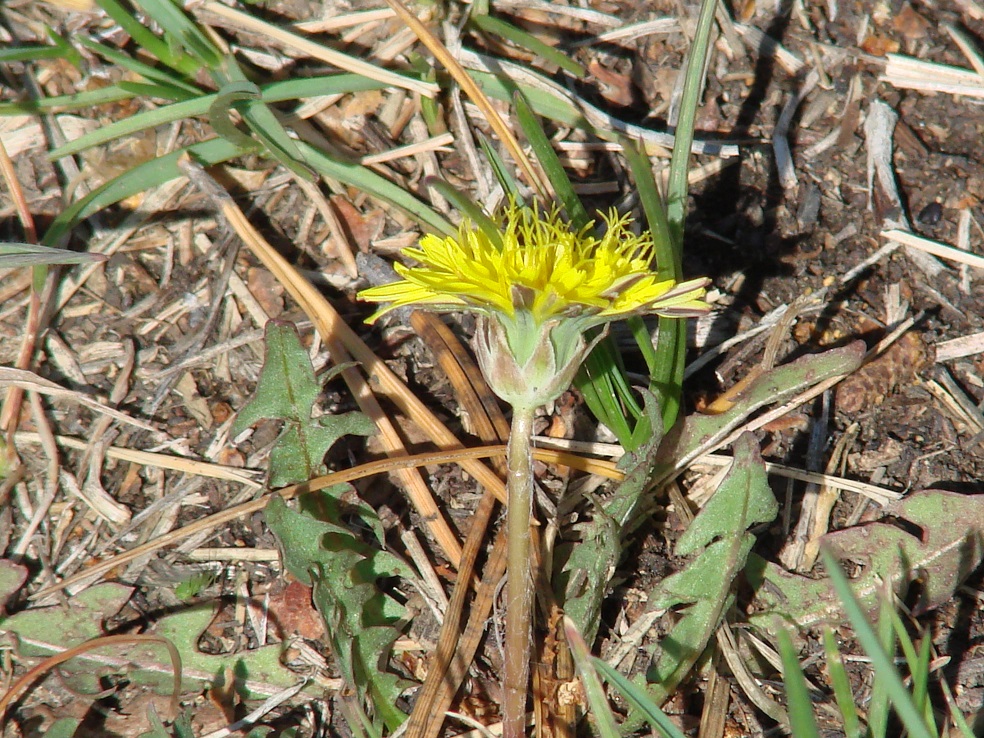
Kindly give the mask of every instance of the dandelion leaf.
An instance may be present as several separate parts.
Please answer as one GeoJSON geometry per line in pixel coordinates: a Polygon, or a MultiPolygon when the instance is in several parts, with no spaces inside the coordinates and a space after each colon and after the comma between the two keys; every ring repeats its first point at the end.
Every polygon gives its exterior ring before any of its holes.
{"type": "Polygon", "coordinates": [[[381,549],[383,540],[378,518],[373,510],[356,499],[350,485],[337,485],[313,497],[315,503],[298,512],[290,509],[282,499],[274,498],[266,509],[267,522],[280,541],[287,569],[303,583],[313,585],[313,600],[323,618],[338,668],[349,689],[359,696],[360,707],[371,704],[373,713],[391,731],[399,727],[407,716],[394,705],[407,683],[385,669],[394,642],[401,634],[400,623],[405,614],[403,607],[379,588],[379,579],[397,576],[412,578],[414,573],[398,558],[381,549]],[[372,540],[368,542],[343,524],[344,519],[360,518],[372,540]]]}
{"type": "Polygon", "coordinates": [[[555,547],[555,557],[562,563],[554,577],[554,587],[562,598],[565,613],[589,642],[594,640],[600,621],[601,608],[609,583],[614,575],[621,551],[619,530],[614,520],[596,505],[592,517],[589,522],[573,527],[578,540],[565,542],[555,547]]]}
{"type": "Polygon", "coordinates": [[[650,607],[657,609],[678,607],[679,619],[667,636],[660,641],[648,676],[657,702],[671,694],[693,666],[719,625],[732,599],[731,589],[734,579],[742,570],[756,538],[747,530],[755,525],[773,520],[779,509],[767,482],[765,467],[752,436],[744,433],[735,443],[733,468],[677,543],[676,555],[695,556],[682,571],[664,579],[650,595],[650,607]]]}
{"type": "Polygon", "coordinates": [[[324,457],[330,447],[343,435],[370,435],[374,430],[371,420],[358,412],[312,418],[313,409],[321,389],[308,356],[293,325],[281,322],[272,321],[267,324],[265,337],[266,357],[254,396],[238,415],[232,433],[237,434],[263,419],[283,420],[283,428],[270,455],[269,486],[279,487],[306,480],[325,473],[324,457]]]}
{"type": "Polygon", "coordinates": [[[18,641],[18,653],[31,657],[45,657],[103,635],[102,622],[119,611],[131,597],[134,588],[114,583],[101,583],[88,588],[72,596],[68,602],[44,607],[24,610],[5,618],[0,618],[0,634],[18,641]]]}
{"type": "MultiPolygon", "coordinates": [[[[2,617],[6,603],[14,597],[26,582],[29,572],[26,566],[7,559],[0,559],[0,622],[2,617]]],[[[0,455],[6,450],[0,447],[0,455]]]]}
{"type": "Polygon", "coordinates": [[[692,414],[672,428],[660,447],[652,480],[656,484],[662,484],[708,449],[720,443],[752,413],[763,407],[783,402],[797,394],[833,376],[849,374],[859,367],[863,359],[865,346],[861,340],[849,345],[806,356],[772,369],[751,382],[747,388],[736,397],[733,405],[720,414],[692,414]]]}
{"type": "MultiPolygon", "coordinates": [[[[276,644],[232,654],[205,654],[198,647],[199,637],[215,617],[216,607],[199,607],[177,609],[154,622],[149,632],[170,640],[179,652],[182,662],[182,690],[192,692],[205,690],[231,665],[237,680],[236,688],[246,699],[267,697],[297,682],[298,676],[280,663],[281,647],[276,644]]],[[[44,658],[103,635],[103,622],[118,612],[130,598],[133,588],[113,583],[102,583],[74,595],[65,603],[22,611],[0,621],[0,638],[16,639],[19,654],[44,658]]],[[[172,688],[173,668],[166,646],[156,643],[141,643],[133,645],[116,645],[84,652],[59,667],[70,686],[86,694],[97,694],[103,690],[99,679],[109,674],[124,674],[131,683],[145,686],[161,694],[170,695],[172,688]]]]}
{"type": "MultiPolygon", "coordinates": [[[[956,590],[984,560],[984,495],[964,495],[947,491],[930,489],[914,493],[886,507],[883,519],[826,534],[822,539],[838,559],[862,565],[860,572],[852,581],[852,588],[862,605],[871,612],[876,612],[886,581],[900,597],[914,581],[920,585],[919,598],[913,610],[919,614],[950,600],[956,590]]],[[[778,565],[752,556],[747,571],[749,583],[756,590],[750,622],[770,633],[783,621],[804,628],[825,623],[839,623],[843,617],[841,604],[828,579],[813,579],[788,572],[778,565]]]]}
{"type": "Polygon", "coordinates": [[[74,738],[78,733],[79,727],[82,721],[74,718],[61,718],[55,720],[48,729],[44,732],[44,738],[74,738]]]}

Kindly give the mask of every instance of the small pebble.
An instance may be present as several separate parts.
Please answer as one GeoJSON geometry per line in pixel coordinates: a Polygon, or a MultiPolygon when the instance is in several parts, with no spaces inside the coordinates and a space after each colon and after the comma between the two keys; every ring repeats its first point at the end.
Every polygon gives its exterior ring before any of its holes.
{"type": "Polygon", "coordinates": [[[917,220],[924,225],[929,226],[934,226],[938,225],[942,218],[943,214],[943,209],[941,204],[937,202],[932,202],[922,209],[917,216],[917,220]]]}

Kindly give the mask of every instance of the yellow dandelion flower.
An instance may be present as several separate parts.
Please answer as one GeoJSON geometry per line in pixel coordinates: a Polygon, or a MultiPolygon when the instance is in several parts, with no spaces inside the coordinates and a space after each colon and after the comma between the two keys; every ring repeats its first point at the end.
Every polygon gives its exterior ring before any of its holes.
{"type": "Polygon", "coordinates": [[[683,316],[704,313],[708,307],[702,299],[707,279],[678,284],[672,280],[659,280],[652,270],[654,245],[648,232],[637,235],[628,230],[632,220],[610,213],[605,219],[608,228],[600,238],[591,235],[592,223],[580,231],[572,230],[555,209],[545,212],[512,204],[499,218],[501,245],[469,222],[464,222],[455,236],[424,235],[417,248],[406,248],[404,253],[421,266],[395,265],[403,280],[363,291],[359,297],[372,302],[391,303],[369,318],[369,323],[395,308],[411,305],[440,310],[468,310],[488,315],[496,313],[515,320],[516,310],[526,311],[537,325],[555,318],[580,318],[594,325],[632,314],[660,314],[683,316]]]}
{"type": "Polygon", "coordinates": [[[424,236],[417,247],[403,251],[420,266],[395,265],[403,280],[362,291],[359,296],[369,302],[390,303],[368,318],[370,323],[397,307],[412,306],[439,311],[463,310],[480,314],[475,351],[492,389],[513,405],[539,405],[550,401],[566,389],[581,362],[593,346],[585,344],[584,331],[631,315],[654,314],[684,317],[705,313],[709,307],[703,299],[708,281],[702,278],[682,283],[659,279],[653,268],[654,243],[648,231],[636,236],[630,229],[631,220],[612,212],[604,218],[607,227],[602,237],[593,236],[593,223],[576,232],[563,220],[557,208],[548,211],[512,204],[497,217],[498,233],[490,234],[464,221],[455,237],[424,236]]]}

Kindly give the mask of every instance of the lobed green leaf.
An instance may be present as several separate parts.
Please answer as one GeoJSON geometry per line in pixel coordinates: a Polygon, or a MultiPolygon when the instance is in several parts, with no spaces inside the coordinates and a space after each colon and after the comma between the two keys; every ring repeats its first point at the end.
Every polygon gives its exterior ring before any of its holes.
{"type": "Polygon", "coordinates": [[[293,325],[270,320],[265,329],[266,356],[254,396],[242,410],[233,425],[233,433],[237,435],[261,419],[283,420],[284,427],[270,454],[269,485],[279,487],[308,480],[325,473],[324,456],[332,445],[344,435],[371,435],[376,428],[364,414],[355,412],[312,419],[312,412],[321,389],[308,356],[293,325]]]}
{"type": "Polygon", "coordinates": [[[359,697],[352,727],[356,731],[361,724],[372,734],[380,734],[375,722],[365,711],[366,704],[390,731],[396,730],[407,717],[395,705],[406,683],[386,669],[386,662],[394,642],[401,634],[399,625],[404,615],[403,608],[379,589],[378,580],[394,576],[413,577],[412,571],[396,557],[382,550],[382,530],[375,512],[355,497],[350,485],[338,485],[312,497],[305,509],[293,512],[281,498],[273,498],[265,511],[268,524],[279,540],[285,556],[284,563],[290,572],[301,581],[314,587],[314,601],[325,622],[333,657],[348,688],[359,697]],[[368,543],[343,524],[343,518],[354,518],[364,522],[377,535],[375,544],[368,543]]]}

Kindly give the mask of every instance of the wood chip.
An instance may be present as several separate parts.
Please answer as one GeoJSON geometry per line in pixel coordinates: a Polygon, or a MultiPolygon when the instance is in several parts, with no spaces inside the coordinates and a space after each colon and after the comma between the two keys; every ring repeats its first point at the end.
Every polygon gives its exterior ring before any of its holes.
{"type": "Polygon", "coordinates": [[[748,46],[755,50],[763,57],[771,57],[789,74],[795,76],[799,74],[805,66],[804,62],[786,49],[774,39],[756,27],[736,22],[735,27],[739,32],[748,46]]]}
{"type": "Polygon", "coordinates": [[[191,372],[184,372],[176,384],[175,389],[181,397],[184,406],[192,417],[205,429],[211,429],[213,422],[212,414],[207,402],[199,393],[198,387],[191,372]]]}
{"type": "Polygon", "coordinates": [[[677,18],[665,17],[638,23],[631,24],[605,32],[589,38],[576,41],[568,46],[574,48],[618,41],[630,41],[650,35],[679,33],[682,29],[677,18]]]}
{"type": "Polygon", "coordinates": [[[973,254],[943,243],[915,235],[909,232],[896,229],[884,231],[879,235],[889,240],[897,242],[905,246],[945,259],[984,270],[984,256],[973,254]]]}
{"type": "Polygon", "coordinates": [[[968,97],[979,98],[984,97],[984,79],[974,71],[948,65],[925,61],[898,54],[887,54],[887,63],[880,80],[901,89],[911,89],[926,92],[941,92],[968,97]]]}
{"type": "Polygon", "coordinates": [[[936,362],[943,362],[984,353],[984,332],[977,333],[940,342],[936,344],[936,362]]]}
{"type": "Polygon", "coordinates": [[[66,470],[62,469],[59,474],[60,481],[63,487],[81,500],[99,517],[106,521],[115,529],[127,525],[132,517],[129,509],[117,502],[102,487],[97,477],[90,472],[89,478],[84,487],[80,486],[76,478],[66,470]]]}
{"type": "MultiPolygon", "coordinates": [[[[899,193],[893,165],[893,151],[892,136],[898,117],[892,108],[880,100],[876,100],[871,103],[864,126],[867,148],[867,173],[869,193],[869,210],[880,210],[876,214],[887,228],[894,229],[899,232],[912,230],[899,193]]],[[[931,278],[936,278],[943,270],[942,265],[925,252],[918,249],[908,248],[907,252],[913,262],[931,278]]]]}

